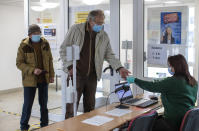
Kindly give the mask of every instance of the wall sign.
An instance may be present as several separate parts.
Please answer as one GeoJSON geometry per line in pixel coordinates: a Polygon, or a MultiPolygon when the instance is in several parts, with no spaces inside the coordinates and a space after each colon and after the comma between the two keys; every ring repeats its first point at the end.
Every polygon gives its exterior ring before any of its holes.
{"type": "Polygon", "coordinates": [[[149,44],[148,47],[148,52],[147,63],[150,64],[163,65],[167,65],[167,51],[165,45],[153,44],[149,44]]]}

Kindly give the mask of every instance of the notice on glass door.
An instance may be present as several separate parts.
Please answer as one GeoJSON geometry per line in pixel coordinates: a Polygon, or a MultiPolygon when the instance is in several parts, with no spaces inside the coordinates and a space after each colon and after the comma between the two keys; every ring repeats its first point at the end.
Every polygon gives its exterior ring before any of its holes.
{"type": "Polygon", "coordinates": [[[166,49],[165,45],[153,44],[149,44],[148,47],[148,52],[147,63],[149,64],[162,65],[166,65],[167,63],[167,47],[166,49]]]}

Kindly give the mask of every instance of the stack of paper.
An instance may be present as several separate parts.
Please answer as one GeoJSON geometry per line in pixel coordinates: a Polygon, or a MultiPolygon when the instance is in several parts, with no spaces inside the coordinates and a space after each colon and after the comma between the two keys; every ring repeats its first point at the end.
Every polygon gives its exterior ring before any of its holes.
{"type": "Polygon", "coordinates": [[[97,116],[99,115],[92,117],[88,119],[81,121],[84,123],[97,126],[100,126],[104,124],[113,120],[114,119],[109,117],[103,116],[97,116]]]}
{"type": "Polygon", "coordinates": [[[132,112],[132,110],[124,109],[120,109],[116,108],[107,112],[105,112],[106,114],[114,116],[118,116],[119,117],[127,114],[131,112],[132,112]]]}

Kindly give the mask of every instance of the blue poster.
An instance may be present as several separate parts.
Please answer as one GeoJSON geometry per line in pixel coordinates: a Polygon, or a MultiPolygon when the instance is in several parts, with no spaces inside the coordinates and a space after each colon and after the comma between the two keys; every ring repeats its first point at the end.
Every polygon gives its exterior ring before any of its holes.
{"type": "Polygon", "coordinates": [[[49,36],[55,36],[56,34],[56,29],[44,29],[44,35],[49,36]]]}
{"type": "Polygon", "coordinates": [[[161,34],[160,43],[163,44],[181,44],[181,12],[161,12],[161,34]]]}

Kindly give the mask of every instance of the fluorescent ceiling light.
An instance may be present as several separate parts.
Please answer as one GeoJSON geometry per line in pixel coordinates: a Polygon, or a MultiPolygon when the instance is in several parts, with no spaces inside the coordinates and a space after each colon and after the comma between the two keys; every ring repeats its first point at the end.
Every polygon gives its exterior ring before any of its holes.
{"type": "Polygon", "coordinates": [[[87,5],[96,5],[100,4],[103,0],[83,0],[83,4],[84,3],[87,5]]]}
{"type": "Polygon", "coordinates": [[[153,2],[158,0],[143,0],[146,2],[153,2]]]}
{"type": "Polygon", "coordinates": [[[59,6],[59,3],[48,2],[45,0],[40,0],[40,1],[37,5],[39,6],[31,6],[31,9],[34,11],[41,12],[45,10],[46,9],[53,8],[57,8],[55,7],[59,6]]]}
{"type": "Polygon", "coordinates": [[[59,3],[46,2],[42,2],[41,5],[46,8],[55,8],[60,5],[59,4],[59,3]]]}
{"type": "Polygon", "coordinates": [[[167,1],[163,3],[167,4],[176,4],[181,2],[178,1],[167,1]]]}
{"type": "Polygon", "coordinates": [[[31,6],[31,9],[34,11],[40,12],[45,10],[47,8],[40,6],[31,6]]]}

